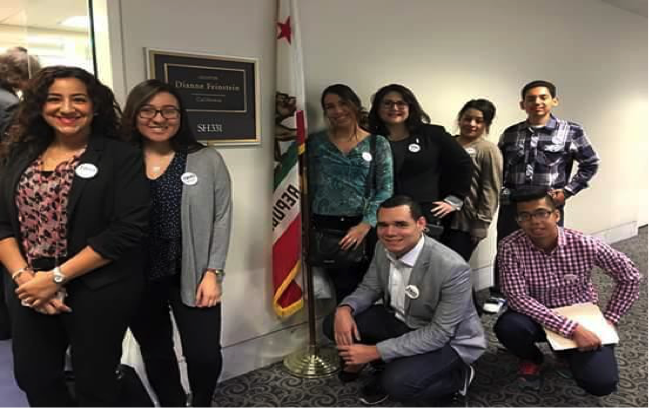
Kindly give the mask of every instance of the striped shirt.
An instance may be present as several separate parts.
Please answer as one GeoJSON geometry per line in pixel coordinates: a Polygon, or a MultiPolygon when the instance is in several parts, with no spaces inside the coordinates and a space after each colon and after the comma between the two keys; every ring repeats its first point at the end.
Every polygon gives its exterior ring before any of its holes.
{"type": "Polygon", "coordinates": [[[578,124],[562,120],[552,116],[544,126],[538,127],[532,127],[527,121],[521,122],[506,129],[501,137],[498,145],[503,155],[504,163],[504,186],[512,190],[523,189],[527,187],[545,187],[555,189],[563,188],[573,195],[587,187],[589,182],[597,171],[600,159],[594,150],[582,127],[578,124]],[[578,163],[578,172],[568,181],[572,168],[574,158],[578,163]]]}
{"type": "Polygon", "coordinates": [[[557,246],[548,254],[534,245],[523,231],[519,230],[502,240],[498,249],[498,258],[502,289],[512,309],[528,316],[543,326],[567,338],[571,337],[576,327],[577,323],[549,309],[587,302],[598,303],[598,295],[592,283],[591,274],[594,266],[599,267],[617,283],[604,312],[604,317],[613,323],[617,323],[639,297],[640,274],[637,268],[627,256],[599,240],[576,231],[557,227],[559,230],[557,246]]]}

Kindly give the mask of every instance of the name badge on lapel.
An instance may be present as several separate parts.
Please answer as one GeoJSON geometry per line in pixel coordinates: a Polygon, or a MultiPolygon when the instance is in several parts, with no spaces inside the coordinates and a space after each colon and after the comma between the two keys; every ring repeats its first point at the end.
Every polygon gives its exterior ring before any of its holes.
{"type": "Polygon", "coordinates": [[[362,158],[367,162],[373,161],[372,160],[372,154],[368,152],[363,152],[362,154],[362,158]]]}
{"type": "Polygon", "coordinates": [[[94,164],[90,163],[82,163],[77,166],[75,170],[76,175],[80,177],[85,179],[89,179],[94,177],[98,174],[98,169],[94,164]]]}
{"type": "Polygon", "coordinates": [[[198,178],[196,174],[192,172],[187,172],[181,175],[181,181],[186,185],[191,186],[197,184],[198,180],[198,178]]]}
{"type": "Polygon", "coordinates": [[[405,289],[406,296],[407,296],[411,299],[416,299],[419,297],[420,293],[418,288],[414,285],[407,285],[405,289]]]}
{"type": "Polygon", "coordinates": [[[408,146],[409,151],[413,153],[417,153],[421,150],[421,146],[419,144],[413,143],[408,146]]]}

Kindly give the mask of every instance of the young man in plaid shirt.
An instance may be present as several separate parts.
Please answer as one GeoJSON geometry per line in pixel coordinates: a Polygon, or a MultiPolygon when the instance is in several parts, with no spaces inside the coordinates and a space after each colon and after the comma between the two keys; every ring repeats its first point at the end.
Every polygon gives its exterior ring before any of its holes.
{"type": "Polygon", "coordinates": [[[615,327],[639,296],[640,272],[628,257],[597,239],[573,230],[563,228],[558,225],[561,216],[552,193],[542,189],[511,196],[517,208],[516,219],[521,228],[501,241],[498,251],[502,290],[507,300],[508,308],[500,317],[494,326],[494,330],[500,342],[519,359],[519,375],[524,386],[539,389],[541,368],[544,356],[534,342],[546,341],[544,327],[576,342],[578,348],[557,352],[557,356],[567,363],[577,384],[588,393],[600,396],[607,395],[615,391],[618,381],[618,369],[613,345],[603,346],[597,335],[577,323],[550,309],[581,303],[597,303],[598,296],[591,279],[592,268],[598,266],[617,283],[611,297],[603,312],[608,323],[615,327]]]}
{"type": "MultiPolygon", "coordinates": [[[[586,187],[597,171],[599,164],[599,159],[581,125],[556,118],[550,111],[559,104],[555,85],[547,81],[537,80],[525,85],[521,92],[520,108],[526,112],[527,120],[511,126],[505,130],[498,144],[504,158],[503,182],[497,226],[497,238],[498,242],[519,228],[515,218],[517,209],[508,201],[511,194],[531,188],[544,187],[552,192],[552,196],[562,215],[565,201],[586,187]],[[574,177],[570,178],[574,160],[579,164],[574,177]]],[[[492,296],[483,307],[487,313],[497,313],[503,303],[499,285],[498,262],[494,267],[495,284],[491,291],[492,296]]],[[[563,217],[559,224],[563,225],[563,217]]]]}

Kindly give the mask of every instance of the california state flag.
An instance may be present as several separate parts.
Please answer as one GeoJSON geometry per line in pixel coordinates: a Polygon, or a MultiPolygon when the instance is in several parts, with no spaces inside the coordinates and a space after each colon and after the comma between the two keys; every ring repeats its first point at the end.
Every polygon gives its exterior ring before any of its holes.
{"type": "Polygon", "coordinates": [[[276,47],[277,59],[277,79],[274,150],[275,164],[274,170],[273,219],[273,304],[275,312],[281,317],[288,317],[303,307],[302,289],[298,283],[301,268],[302,230],[301,220],[299,155],[303,154],[306,131],[305,100],[305,90],[296,0],[278,0],[276,47]]]}

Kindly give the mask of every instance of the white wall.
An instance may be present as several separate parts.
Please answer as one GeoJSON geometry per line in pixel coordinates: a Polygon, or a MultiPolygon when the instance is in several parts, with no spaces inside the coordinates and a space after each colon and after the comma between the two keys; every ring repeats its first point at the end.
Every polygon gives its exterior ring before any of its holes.
{"type": "MultiPolygon", "coordinates": [[[[499,109],[490,140],[495,141],[503,128],[524,118],[518,107],[519,89],[529,80],[543,78],[557,83],[561,104],[556,111],[557,116],[583,123],[603,161],[592,187],[570,201],[567,213],[568,226],[614,239],[633,233],[636,223],[647,223],[647,19],[592,0],[546,0],[542,3],[522,0],[458,1],[327,0],[299,2],[301,17],[310,122],[312,130],[323,125],[318,100],[323,87],[341,81],[353,87],[368,105],[371,94],[382,85],[396,81],[413,89],[434,121],[454,131],[455,114],[466,100],[477,97],[490,98],[499,109]]],[[[121,35],[110,35],[113,59],[112,74],[119,96],[145,78],[144,47],[259,58],[260,63],[262,144],[258,147],[220,149],[233,177],[235,210],[233,239],[228,261],[228,278],[225,285],[223,340],[226,355],[224,379],[279,359],[304,341],[303,314],[281,323],[271,312],[270,256],[271,237],[270,222],[274,84],[275,2],[268,0],[194,0],[188,3],[168,0],[109,1],[109,29],[121,35]]],[[[474,257],[473,266],[487,272],[494,252],[493,234],[474,257]]]]}

